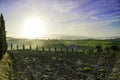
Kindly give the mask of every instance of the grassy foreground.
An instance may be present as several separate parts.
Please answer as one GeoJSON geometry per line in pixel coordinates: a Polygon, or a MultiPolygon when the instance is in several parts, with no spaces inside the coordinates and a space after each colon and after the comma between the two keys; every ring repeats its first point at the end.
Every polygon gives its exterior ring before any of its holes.
{"type": "Polygon", "coordinates": [[[11,75],[12,70],[12,67],[11,66],[12,62],[10,58],[8,53],[6,52],[2,59],[0,61],[0,80],[10,80],[11,78],[12,73],[11,75]]]}

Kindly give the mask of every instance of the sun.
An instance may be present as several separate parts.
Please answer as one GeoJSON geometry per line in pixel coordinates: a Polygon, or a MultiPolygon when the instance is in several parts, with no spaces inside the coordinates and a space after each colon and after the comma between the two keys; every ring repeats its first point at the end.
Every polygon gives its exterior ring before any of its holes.
{"type": "Polygon", "coordinates": [[[45,23],[43,21],[36,17],[32,17],[27,19],[23,22],[23,26],[22,33],[23,31],[23,36],[27,38],[34,38],[43,36],[45,32],[45,23]]]}

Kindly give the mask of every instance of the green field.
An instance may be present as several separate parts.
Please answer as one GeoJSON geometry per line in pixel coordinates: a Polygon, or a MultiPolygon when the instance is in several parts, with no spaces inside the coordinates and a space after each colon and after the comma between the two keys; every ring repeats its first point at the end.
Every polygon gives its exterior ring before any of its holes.
{"type": "Polygon", "coordinates": [[[72,48],[70,47],[74,45],[76,49],[84,49],[95,48],[96,45],[101,45],[103,48],[107,46],[108,47],[112,46],[113,45],[120,46],[120,39],[112,39],[104,40],[92,39],[78,40],[46,40],[32,39],[10,39],[12,40],[7,40],[8,44],[8,48],[10,51],[10,47],[11,43],[13,44],[13,48],[16,49],[16,45],[18,44],[20,46],[18,47],[22,49],[23,44],[29,49],[30,44],[34,50],[35,49],[37,45],[40,49],[41,47],[50,48],[56,48],[54,47],[59,48],[64,48],[62,49],[67,48],[72,48]]]}

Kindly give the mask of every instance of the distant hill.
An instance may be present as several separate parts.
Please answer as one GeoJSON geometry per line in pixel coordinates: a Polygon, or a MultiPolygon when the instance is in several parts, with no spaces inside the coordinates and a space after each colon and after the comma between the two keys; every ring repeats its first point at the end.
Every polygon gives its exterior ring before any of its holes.
{"type": "Polygon", "coordinates": [[[7,40],[16,39],[12,37],[11,37],[7,37],[7,40]]]}
{"type": "MultiPolygon", "coordinates": [[[[90,39],[104,39],[102,40],[109,39],[118,39],[116,40],[120,39],[120,36],[106,37],[89,37],[85,36],[73,35],[67,35],[53,34],[46,34],[46,35],[39,37],[33,38],[36,39],[58,39],[71,40],[77,40],[90,39]]],[[[11,37],[7,37],[7,40],[14,39],[28,39],[26,38],[17,38],[11,37]]]]}
{"type": "Polygon", "coordinates": [[[65,35],[53,34],[47,34],[49,35],[45,35],[41,37],[38,38],[41,39],[61,39],[70,40],[83,39],[88,39],[88,37],[75,35],[65,35]]]}

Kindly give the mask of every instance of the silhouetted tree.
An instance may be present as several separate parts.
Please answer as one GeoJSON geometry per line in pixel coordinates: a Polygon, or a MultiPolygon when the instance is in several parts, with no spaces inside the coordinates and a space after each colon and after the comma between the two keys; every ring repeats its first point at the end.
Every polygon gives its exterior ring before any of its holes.
{"type": "Polygon", "coordinates": [[[93,47],[89,47],[88,50],[88,52],[91,56],[94,52],[93,47]]]}
{"type": "Polygon", "coordinates": [[[42,51],[44,51],[44,47],[42,47],[42,51]]]}
{"type": "Polygon", "coordinates": [[[61,47],[61,53],[63,51],[61,47]]]}
{"type": "Polygon", "coordinates": [[[0,59],[2,59],[2,56],[4,52],[4,50],[3,47],[4,49],[3,44],[3,38],[1,24],[0,27],[0,59]]]}
{"type": "Polygon", "coordinates": [[[56,48],[55,46],[55,53],[57,49],[56,48]]]}
{"type": "Polygon", "coordinates": [[[17,43],[17,45],[17,51],[19,48],[17,43]]]}
{"type": "Polygon", "coordinates": [[[66,50],[68,53],[68,48],[66,50]]]}
{"type": "Polygon", "coordinates": [[[109,47],[105,47],[104,50],[106,52],[110,52],[110,48],[109,47]]]}
{"type": "Polygon", "coordinates": [[[118,46],[111,46],[110,49],[115,52],[115,51],[119,51],[120,49],[118,46]]]}
{"type": "Polygon", "coordinates": [[[36,46],[36,50],[38,50],[38,46],[36,46]]]}
{"type": "Polygon", "coordinates": [[[30,46],[30,50],[32,50],[31,44],[30,46]]]}
{"type": "Polygon", "coordinates": [[[23,43],[23,50],[25,50],[25,45],[23,43]]]}
{"type": "Polygon", "coordinates": [[[7,51],[7,47],[6,36],[5,26],[5,22],[2,14],[0,16],[0,59],[2,59],[3,54],[7,51]]]}
{"type": "Polygon", "coordinates": [[[72,49],[72,53],[74,51],[73,47],[72,49]]]}
{"type": "Polygon", "coordinates": [[[101,45],[97,45],[96,48],[97,52],[102,52],[103,50],[101,45]]]}
{"type": "Polygon", "coordinates": [[[13,44],[11,42],[11,50],[13,50],[13,44]]]}
{"type": "Polygon", "coordinates": [[[49,50],[50,51],[51,51],[50,47],[49,50]]]}

